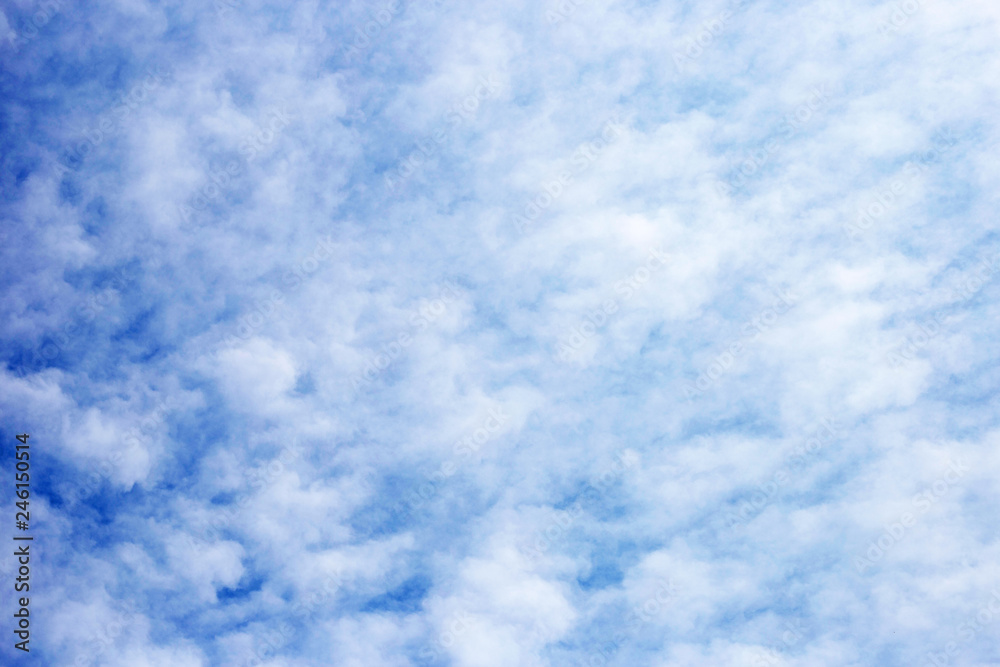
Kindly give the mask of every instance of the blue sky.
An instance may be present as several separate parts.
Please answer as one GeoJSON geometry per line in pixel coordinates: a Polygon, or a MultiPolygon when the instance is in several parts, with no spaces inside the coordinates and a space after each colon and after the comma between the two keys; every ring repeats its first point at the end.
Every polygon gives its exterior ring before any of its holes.
{"type": "MultiPolygon", "coordinates": [[[[0,5],[0,424],[8,508],[15,432],[32,434],[35,558],[31,657],[3,642],[3,664],[281,667],[638,665],[651,667],[989,665],[1000,663],[1000,544],[997,531],[1000,242],[997,232],[998,6],[988,2],[521,2],[167,3],[9,0],[0,5]]],[[[0,558],[7,583],[16,559],[0,558]]],[[[4,615],[14,604],[4,583],[4,615]]]]}

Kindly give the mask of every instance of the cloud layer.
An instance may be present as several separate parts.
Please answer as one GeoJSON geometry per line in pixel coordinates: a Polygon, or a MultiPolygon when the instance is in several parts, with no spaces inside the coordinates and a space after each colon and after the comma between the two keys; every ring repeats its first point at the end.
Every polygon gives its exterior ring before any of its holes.
{"type": "Polygon", "coordinates": [[[31,433],[37,559],[32,652],[40,664],[130,666],[716,666],[987,665],[999,662],[997,329],[998,7],[989,2],[635,2],[459,3],[438,1],[145,3],[13,0],[0,13],[0,243],[3,298],[0,302],[0,437],[31,433]]]}

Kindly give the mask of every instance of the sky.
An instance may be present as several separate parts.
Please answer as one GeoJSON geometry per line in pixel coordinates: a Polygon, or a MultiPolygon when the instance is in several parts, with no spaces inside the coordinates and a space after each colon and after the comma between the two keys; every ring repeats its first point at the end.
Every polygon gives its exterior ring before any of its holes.
{"type": "Polygon", "coordinates": [[[14,536],[15,434],[31,434],[31,654],[15,649],[14,549],[0,555],[0,664],[119,667],[511,667],[869,667],[1000,665],[1000,429],[998,167],[1000,5],[986,0],[783,2],[774,0],[306,1],[3,0],[0,4],[0,492],[7,535],[14,536]]]}

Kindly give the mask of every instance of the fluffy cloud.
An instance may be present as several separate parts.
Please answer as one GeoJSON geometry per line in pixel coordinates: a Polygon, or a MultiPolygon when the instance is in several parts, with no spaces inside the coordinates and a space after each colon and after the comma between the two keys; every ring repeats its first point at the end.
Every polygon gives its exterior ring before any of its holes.
{"type": "Polygon", "coordinates": [[[798,3],[709,2],[301,3],[295,7],[221,0],[211,4],[12,2],[0,15],[0,268],[1,436],[31,433],[33,530],[40,548],[32,651],[43,664],[170,665],[862,665],[987,664],[995,626],[980,617],[999,581],[991,527],[996,505],[997,276],[996,179],[997,8],[989,2],[798,3]]]}

